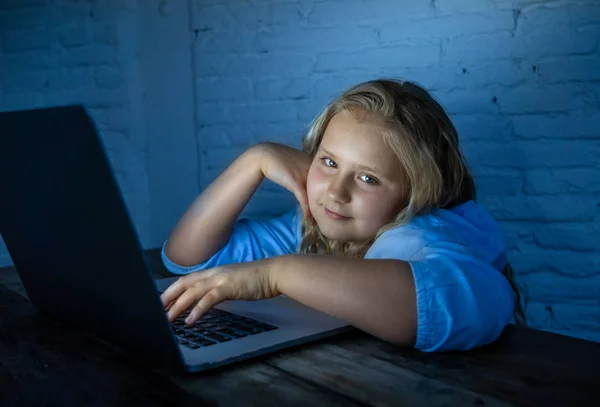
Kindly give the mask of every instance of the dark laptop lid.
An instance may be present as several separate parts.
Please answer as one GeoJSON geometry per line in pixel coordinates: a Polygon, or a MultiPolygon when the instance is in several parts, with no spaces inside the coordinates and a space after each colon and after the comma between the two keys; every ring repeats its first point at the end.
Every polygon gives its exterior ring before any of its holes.
{"type": "Polygon", "coordinates": [[[101,141],[91,120],[82,106],[62,107],[0,113],[0,231],[32,303],[42,312],[73,325],[116,346],[129,356],[136,358],[147,364],[170,370],[182,368],[183,363],[141,249],[139,241],[101,141]]]}

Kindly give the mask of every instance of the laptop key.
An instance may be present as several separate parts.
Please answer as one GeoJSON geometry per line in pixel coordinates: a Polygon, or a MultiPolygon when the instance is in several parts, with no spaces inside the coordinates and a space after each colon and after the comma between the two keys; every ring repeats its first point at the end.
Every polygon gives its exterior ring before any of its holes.
{"type": "Polygon", "coordinates": [[[251,334],[252,332],[252,328],[245,325],[238,324],[234,324],[229,327],[231,328],[241,332],[246,332],[244,333],[251,334]]]}
{"type": "Polygon", "coordinates": [[[240,323],[246,324],[259,323],[261,322],[259,321],[245,317],[240,317],[240,318],[236,320],[240,323]]]}
{"type": "Polygon", "coordinates": [[[248,334],[244,332],[239,331],[235,331],[231,329],[228,328],[220,331],[219,330],[219,334],[223,334],[226,335],[231,336],[237,339],[243,337],[248,336],[248,334]]]}
{"type": "Polygon", "coordinates": [[[276,329],[276,327],[272,325],[263,323],[259,324],[255,324],[254,327],[254,328],[263,330],[264,331],[269,331],[275,329],[276,329]]]}
{"type": "Polygon", "coordinates": [[[211,339],[218,342],[225,342],[231,340],[231,338],[226,336],[215,333],[211,333],[211,334],[204,335],[204,337],[211,339]]]}
{"type": "Polygon", "coordinates": [[[216,344],[216,342],[206,339],[200,339],[202,340],[198,340],[197,344],[198,343],[204,347],[209,346],[216,344]]]}
{"type": "Polygon", "coordinates": [[[189,329],[195,333],[199,333],[208,332],[206,333],[210,332],[210,331],[200,326],[197,327],[194,327],[189,329]]]}
{"type": "Polygon", "coordinates": [[[210,315],[219,317],[232,315],[234,315],[226,311],[221,310],[216,308],[212,308],[208,313],[210,315]]]}
{"type": "Polygon", "coordinates": [[[262,332],[262,330],[247,326],[239,324],[233,324],[229,327],[239,331],[248,333],[249,334],[254,334],[262,332]]]}

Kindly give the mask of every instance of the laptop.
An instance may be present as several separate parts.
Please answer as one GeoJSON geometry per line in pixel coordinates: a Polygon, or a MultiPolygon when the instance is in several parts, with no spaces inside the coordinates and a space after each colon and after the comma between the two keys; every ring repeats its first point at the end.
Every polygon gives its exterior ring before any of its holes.
{"type": "Polygon", "coordinates": [[[0,112],[0,231],[31,302],[42,313],[102,341],[143,365],[167,372],[198,372],[327,337],[351,329],[347,322],[322,313],[284,296],[258,301],[228,301],[220,304],[191,328],[180,319],[170,324],[160,300],[160,294],[178,277],[155,280],[147,264],[137,235],[102,141],[83,105],[0,112]]]}

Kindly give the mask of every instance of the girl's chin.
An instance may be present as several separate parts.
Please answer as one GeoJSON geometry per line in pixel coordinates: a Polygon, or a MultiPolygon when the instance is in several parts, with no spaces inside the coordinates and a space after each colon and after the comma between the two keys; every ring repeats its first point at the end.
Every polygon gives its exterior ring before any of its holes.
{"type": "Polygon", "coordinates": [[[322,228],[317,222],[317,225],[322,235],[328,239],[338,241],[349,243],[360,243],[365,242],[373,238],[367,237],[358,237],[352,234],[350,234],[342,230],[336,230],[328,225],[322,225],[322,228]]]}
{"type": "Polygon", "coordinates": [[[317,224],[321,233],[328,239],[332,240],[350,242],[357,240],[350,235],[341,231],[332,230],[332,228],[326,226],[322,227],[317,224]]]}

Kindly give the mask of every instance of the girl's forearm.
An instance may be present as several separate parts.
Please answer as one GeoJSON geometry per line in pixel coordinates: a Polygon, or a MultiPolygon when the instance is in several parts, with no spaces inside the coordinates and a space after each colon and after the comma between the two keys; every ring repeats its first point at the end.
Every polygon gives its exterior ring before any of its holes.
{"type": "Polygon", "coordinates": [[[239,215],[258,188],[264,177],[260,168],[259,159],[255,150],[251,148],[239,157],[212,183],[197,197],[179,221],[168,239],[165,249],[165,253],[169,259],[182,266],[191,266],[202,262],[208,259],[226,243],[230,236],[235,222],[239,215]]]}
{"type": "Polygon", "coordinates": [[[414,345],[416,338],[417,322],[416,293],[411,269],[408,263],[398,260],[362,259],[348,259],[331,256],[317,256],[291,255],[273,258],[269,268],[277,289],[282,293],[304,304],[331,315],[347,321],[352,325],[389,342],[405,345],[414,345]]]}

